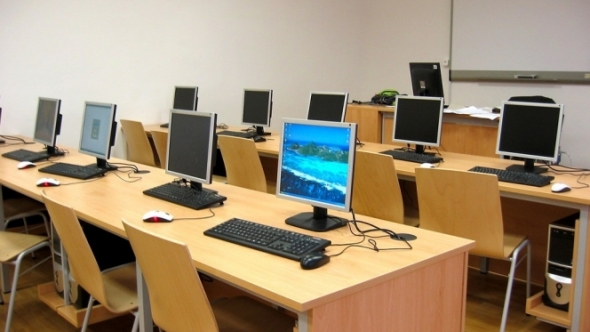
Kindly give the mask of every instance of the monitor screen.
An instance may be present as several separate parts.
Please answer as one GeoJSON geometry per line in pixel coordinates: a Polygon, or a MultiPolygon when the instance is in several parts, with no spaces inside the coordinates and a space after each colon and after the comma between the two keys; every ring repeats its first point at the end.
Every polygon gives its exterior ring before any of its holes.
{"type": "Polygon", "coordinates": [[[277,196],[313,205],[313,212],[302,213],[285,220],[288,224],[307,229],[318,231],[324,231],[346,225],[346,220],[327,215],[327,208],[346,212],[350,211],[352,192],[352,185],[355,155],[355,143],[357,124],[349,123],[325,121],[316,121],[300,119],[284,119],[279,154],[277,196]]]}
{"type": "Polygon", "coordinates": [[[193,112],[178,110],[171,110],[170,117],[167,158],[166,169],[166,173],[201,184],[211,184],[212,172],[217,145],[215,132],[217,115],[215,113],[201,112],[193,112]]]}
{"type": "Polygon", "coordinates": [[[499,126],[496,153],[506,156],[524,158],[524,165],[513,165],[508,169],[530,172],[544,172],[545,168],[534,167],[535,160],[555,162],[558,157],[563,116],[563,105],[559,104],[515,102],[505,101],[502,108],[499,126]]]}
{"type": "Polygon", "coordinates": [[[263,126],[270,126],[270,122],[272,111],[272,102],[273,90],[258,90],[246,89],[244,91],[243,112],[242,123],[256,127],[258,135],[264,135],[264,131],[263,126]]]}
{"type": "Polygon", "coordinates": [[[116,104],[89,102],[85,102],[85,107],[79,149],[80,152],[97,158],[97,164],[101,167],[106,168],[106,161],[109,160],[111,147],[115,141],[116,129],[117,123],[115,122],[116,108],[116,104]]]}
{"type": "Polygon", "coordinates": [[[440,63],[409,63],[412,88],[414,96],[422,96],[439,97],[444,98],[442,78],[440,66],[440,63]]]}
{"type": "Polygon", "coordinates": [[[348,93],[338,92],[311,92],[307,116],[307,120],[317,120],[326,121],[343,122],[345,118],[348,97],[348,93]]]}
{"type": "Polygon", "coordinates": [[[198,95],[198,87],[194,87],[176,86],[174,96],[173,109],[182,110],[197,111],[198,95]]]}
{"type": "Polygon", "coordinates": [[[443,117],[443,99],[438,97],[425,97],[397,96],[394,117],[393,141],[410,144],[416,144],[416,153],[424,153],[424,145],[438,147],[440,144],[442,117],[443,117]]]}
{"type": "Polygon", "coordinates": [[[34,135],[34,141],[43,144],[47,146],[48,151],[52,150],[55,154],[55,148],[56,138],[60,131],[61,123],[61,117],[60,110],[61,100],[57,99],[46,98],[40,97],[38,101],[38,107],[34,135]]]}

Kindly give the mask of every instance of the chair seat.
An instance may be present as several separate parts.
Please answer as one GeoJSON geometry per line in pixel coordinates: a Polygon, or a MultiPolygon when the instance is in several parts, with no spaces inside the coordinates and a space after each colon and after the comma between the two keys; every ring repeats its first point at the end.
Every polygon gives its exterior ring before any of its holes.
{"type": "Polygon", "coordinates": [[[16,258],[19,254],[28,249],[38,244],[48,240],[48,237],[44,236],[30,235],[21,233],[9,232],[3,231],[5,232],[0,232],[0,262],[4,263],[12,260],[16,258]]]}
{"type": "Polygon", "coordinates": [[[295,324],[295,319],[281,313],[269,306],[263,304],[253,299],[242,296],[222,300],[212,303],[212,307],[220,332],[262,332],[266,331],[271,332],[288,331],[292,331],[295,324]]]}
{"type": "Polygon", "coordinates": [[[105,286],[106,296],[109,302],[108,305],[109,310],[115,313],[127,312],[137,308],[138,304],[137,295],[137,290],[136,267],[135,263],[129,263],[104,271],[102,274],[105,286]]]}
{"type": "Polygon", "coordinates": [[[526,240],[527,237],[525,236],[508,233],[504,234],[504,253],[505,257],[503,259],[507,259],[511,257],[514,251],[522,242],[526,240]]]}

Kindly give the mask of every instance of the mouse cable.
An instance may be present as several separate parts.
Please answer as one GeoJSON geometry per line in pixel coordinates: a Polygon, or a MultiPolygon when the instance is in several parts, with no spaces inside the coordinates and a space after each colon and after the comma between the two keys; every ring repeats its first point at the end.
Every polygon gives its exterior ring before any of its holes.
{"type": "MultiPolygon", "coordinates": [[[[413,249],[412,245],[408,241],[402,237],[398,236],[398,234],[392,230],[384,228],[379,227],[368,222],[357,220],[353,209],[351,209],[351,213],[353,216],[353,220],[348,224],[352,223],[357,231],[361,234],[370,238],[377,238],[390,237],[393,239],[394,237],[404,242],[407,246],[407,248],[391,248],[386,250],[402,249],[409,249],[409,250],[413,249]],[[379,231],[384,233],[388,235],[376,236],[371,236],[366,234],[375,231],[379,231]],[[372,227],[372,229],[366,230],[361,230],[358,225],[360,223],[372,227]]],[[[351,228],[351,234],[359,236],[353,233],[351,228]]],[[[380,249],[385,250],[387,249],[380,249]]]]}
{"type": "Polygon", "coordinates": [[[61,183],[60,186],[64,186],[82,184],[97,181],[105,177],[103,176],[99,177],[98,177],[85,180],[69,182],[67,183],[61,183]]]}
{"type": "MultiPolygon", "coordinates": [[[[132,180],[127,180],[122,177],[118,174],[114,172],[112,173],[116,176],[123,181],[127,183],[133,183],[141,180],[143,178],[140,176],[133,176],[131,175],[138,173],[132,170],[126,171],[122,171],[119,169],[117,169],[117,171],[122,173],[126,173],[128,178],[132,180]]],[[[110,173],[112,172],[108,172],[107,175],[110,173]]]]}
{"type": "Polygon", "coordinates": [[[213,217],[216,215],[212,208],[208,208],[208,210],[211,214],[207,216],[201,217],[185,217],[179,218],[175,217],[174,220],[174,221],[181,220],[195,220],[208,219],[213,217]]]}

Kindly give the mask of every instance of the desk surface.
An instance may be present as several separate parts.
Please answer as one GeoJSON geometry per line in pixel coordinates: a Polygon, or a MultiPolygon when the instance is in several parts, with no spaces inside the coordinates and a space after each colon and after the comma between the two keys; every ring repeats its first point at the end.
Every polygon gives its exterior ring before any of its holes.
{"type": "MultiPolygon", "coordinates": [[[[454,326],[461,326],[464,313],[466,251],[474,245],[472,241],[361,216],[356,218],[399,232],[415,234],[419,238],[412,242],[413,250],[374,251],[358,248],[351,248],[320,269],[308,271],[300,269],[298,262],[241,247],[202,235],[203,231],[232,217],[237,217],[327,238],[334,243],[347,243],[359,241],[345,228],[319,234],[293,228],[284,223],[285,218],[300,212],[312,210],[310,206],[280,199],[272,195],[252,191],[220,183],[214,183],[208,187],[216,190],[229,198],[224,206],[213,208],[215,216],[200,220],[178,220],[167,224],[144,223],[140,218],[146,211],[156,209],[170,212],[175,218],[206,217],[212,214],[207,210],[196,211],[143,195],[141,191],[174,180],[161,169],[141,165],[141,169],[151,170],[149,174],[131,174],[142,179],[131,184],[125,173],[112,172],[103,178],[84,182],[66,177],[52,176],[61,181],[61,186],[44,189],[48,194],[72,205],[80,218],[121,236],[125,236],[121,221],[122,218],[146,228],[187,243],[198,269],[256,295],[298,313],[316,310],[314,322],[306,322],[316,330],[327,330],[337,319],[327,320],[336,300],[353,298],[364,291],[383,292],[375,288],[397,279],[412,275],[407,282],[417,286],[415,274],[419,271],[423,282],[435,270],[427,270],[437,262],[453,269],[445,278],[436,278],[426,282],[436,288],[444,286],[437,283],[442,279],[446,281],[444,289],[452,289],[459,308],[446,308],[435,299],[430,301],[432,305],[441,307],[438,317],[454,317],[454,326]],[[464,311],[459,316],[447,310],[464,311]]],[[[36,180],[47,175],[38,171],[44,164],[39,163],[37,168],[17,170],[17,162],[6,158],[0,158],[0,183],[36,199],[41,199],[41,188],[35,186],[36,180]]],[[[77,164],[88,164],[96,159],[71,151],[65,157],[55,160],[77,164]]],[[[386,307],[392,303],[388,296],[380,300],[365,296],[363,302],[370,307],[386,307]]],[[[402,243],[387,238],[377,240],[380,247],[405,247],[402,243]]],[[[335,254],[342,249],[330,246],[327,254],[335,254]]],[[[2,152],[23,147],[23,144],[0,149],[2,152]]],[[[343,317],[347,309],[339,306],[338,314],[343,317]]],[[[26,149],[36,150],[40,145],[26,145],[26,149]]],[[[398,299],[397,306],[412,299],[398,299]]],[[[423,287],[415,287],[414,292],[423,292],[423,287]]],[[[127,162],[113,158],[110,162],[127,162]]],[[[402,315],[410,313],[404,310],[399,311],[402,315]]],[[[420,303],[418,307],[429,305],[420,303]]],[[[350,215],[333,212],[338,215],[350,215]]]]}

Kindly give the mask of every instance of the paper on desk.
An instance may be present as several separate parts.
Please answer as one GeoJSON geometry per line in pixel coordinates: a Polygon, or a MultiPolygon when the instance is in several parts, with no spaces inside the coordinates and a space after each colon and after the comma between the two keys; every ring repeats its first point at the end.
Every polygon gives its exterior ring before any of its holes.
{"type": "Polygon", "coordinates": [[[491,108],[488,109],[490,110],[485,110],[488,108],[479,108],[472,106],[468,106],[470,107],[466,107],[457,109],[452,109],[448,108],[443,111],[446,113],[465,114],[465,115],[480,114],[484,114],[491,113],[491,108]]]}
{"type": "Polygon", "coordinates": [[[443,111],[446,113],[452,113],[459,114],[468,115],[472,117],[488,119],[492,120],[497,119],[500,115],[492,112],[492,108],[490,107],[479,108],[472,106],[456,109],[447,109],[443,111]]]}
{"type": "Polygon", "coordinates": [[[492,120],[494,120],[500,117],[500,114],[494,113],[489,113],[485,114],[481,113],[482,114],[473,114],[469,115],[472,117],[481,118],[492,120]]]}

